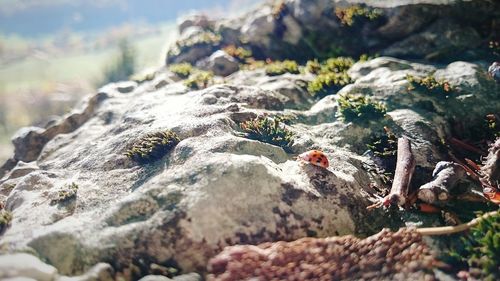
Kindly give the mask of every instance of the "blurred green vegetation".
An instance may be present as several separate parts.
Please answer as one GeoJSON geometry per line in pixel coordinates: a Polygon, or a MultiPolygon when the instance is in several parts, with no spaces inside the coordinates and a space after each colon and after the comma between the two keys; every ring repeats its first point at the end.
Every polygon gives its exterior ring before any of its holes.
{"type": "MultiPolygon", "coordinates": [[[[111,73],[113,68],[120,69],[132,61],[134,65],[134,72],[140,72],[147,68],[163,65],[163,55],[166,45],[173,40],[175,33],[175,23],[165,23],[149,32],[137,31],[129,27],[113,30],[111,34],[92,35],[71,33],[63,35],[54,35],[41,38],[26,38],[15,35],[0,35],[0,166],[11,154],[13,149],[10,143],[10,139],[14,132],[21,127],[32,125],[42,126],[55,115],[61,115],[67,112],[84,96],[95,92],[96,88],[111,80],[117,79],[116,73],[111,73]],[[116,47],[125,39],[129,38],[126,46],[116,47]],[[132,51],[124,57],[123,47],[132,51]],[[85,40],[92,37],[96,40],[85,40]],[[137,36],[134,32],[142,33],[137,36]]],[[[120,76],[120,80],[131,74],[132,68],[125,66],[127,70],[124,75],[120,76]]]]}

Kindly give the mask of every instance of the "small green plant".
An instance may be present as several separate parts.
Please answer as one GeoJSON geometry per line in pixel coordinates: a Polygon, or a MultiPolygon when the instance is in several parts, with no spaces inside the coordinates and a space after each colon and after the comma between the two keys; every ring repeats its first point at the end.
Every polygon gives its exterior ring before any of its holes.
{"type": "Polygon", "coordinates": [[[309,93],[314,96],[321,97],[331,94],[333,94],[341,88],[346,85],[351,83],[352,81],[347,73],[343,72],[344,73],[337,73],[329,72],[331,73],[322,74],[318,75],[315,79],[308,83],[308,87],[307,88],[309,93]]]}
{"type": "Polygon", "coordinates": [[[148,134],[138,140],[129,148],[125,154],[126,156],[135,161],[142,164],[152,162],[160,159],[170,151],[174,147],[181,141],[175,132],[168,130],[164,131],[158,132],[148,134]]]}
{"type": "Polygon", "coordinates": [[[258,117],[254,119],[239,124],[244,133],[244,136],[250,139],[258,140],[264,142],[274,145],[282,147],[285,151],[290,152],[291,145],[293,144],[294,133],[288,130],[282,122],[277,119],[273,119],[266,117],[258,117]]]}
{"type": "Polygon", "coordinates": [[[58,191],[56,198],[52,199],[51,204],[57,204],[67,202],[76,198],[77,193],[79,186],[75,183],[64,185],[62,189],[58,191]]]}
{"type": "Polygon", "coordinates": [[[192,65],[189,63],[181,63],[177,64],[173,64],[169,66],[169,70],[171,71],[178,76],[183,79],[187,78],[192,73],[193,69],[192,65]]]}
{"type": "Polygon", "coordinates": [[[339,111],[340,113],[346,121],[351,121],[372,120],[381,118],[385,116],[386,111],[386,107],[381,103],[373,102],[366,97],[361,95],[356,95],[348,94],[346,95],[342,95],[338,97],[339,111]]]}
{"type": "Polygon", "coordinates": [[[266,67],[265,71],[267,75],[272,76],[281,75],[285,73],[287,73],[298,74],[299,72],[298,64],[294,61],[290,60],[285,60],[283,61],[278,61],[269,63],[266,67]]]}
{"type": "Polygon", "coordinates": [[[369,149],[377,156],[382,158],[395,157],[397,153],[397,138],[395,134],[388,128],[384,126],[384,134],[372,137],[371,141],[367,144],[366,144],[369,149]]]}
{"type": "Polygon", "coordinates": [[[266,62],[261,60],[256,60],[253,58],[247,58],[244,65],[243,63],[240,67],[241,70],[253,70],[263,68],[266,66],[266,62]]]}
{"type": "Polygon", "coordinates": [[[307,61],[306,66],[306,71],[313,74],[319,74],[321,70],[322,66],[321,65],[318,61],[317,59],[313,59],[315,60],[311,60],[307,61]]]}
{"type": "Polygon", "coordinates": [[[119,50],[119,54],[110,65],[105,68],[104,72],[104,76],[102,84],[105,84],[111,82],[115,82],[123,80],[128,80],[130,76],[134,73],[135,69],[136,61],[136,51],[133,47],[128,40],[124,39],[118,43],[119,50]]]}
{"type": "Polygon", "coordinates": [[[352,58],[348,57],[337,57],[333,58],[330,58],[320,64],[317,59],[311,60],[306,63],[306,70],[311,73],[316,74],[339,73],[346,73],[347,71],[355,62],[352,58]]]}
{"type": "Polygon", "coordinates": [[[408,90],[410,91],[415,90],[422,91],[430,93],[439,97],[445,97],[452,92],[452,88],[447,81],[437,81],[433,75],[429,75],[423,78],[418,78],[411,75],[406,75],[406,79],[409,83],[408,90]]]}
{"type": "Polygon", "coordinates": [[[237,59],[240,63],[244,62],[249,58],[252,56],[252,51],[244,48],[242,47],[238,47],[234,45],[229,45],[223,48],[223,50],[229,55],[237,59]]]}
{"type": "Polygon", "coordinates": [[[476,278],[483,280],[500,280],[500,212],[497,212],[496,214],[479,222],[479,224],[471,228],[469,233],[461,238],[459,245],[455,246],[451,252],[449,257],[452,262],[469,268],[469,272],[473,269],[479,269],[480,271],[479,276],[473,276],[476,278]]]}
{"type": "Polygon", "coordinates": [[[189,78],[184,81],[184,84],[188,87],[192,89],[203,89],[207,87],[213,83],[213,78],[214,76],[212,72],[206,71],[198,71],[190,76],[189,78]]]}
{"type": "Polygon", "coordinates": [[[363,18],[370,20],[374,20],[380,17],[382,14],[381,10],[377,9],[373,9],[365,7],[358,5],[354,5],[347,8],[338,7],[335,9],[335,13],[338,18],[342,24],[348,26],[352,26],[356,23],[356,19],[363,18]]]}
{"type": "Polygon", "coordinates": [[[338,57],[334,58],[331,58],[327,59],[322,67],[322,72],[324,73],[329,72],[340,73],[347,72],[352,65],[354,64],[354,60],[352,58],[348,57],[338,57]]]}
{"type": "Polygon", "coordinates": [[[3,209],[1,210],[0,211],[0,233],[1,233],[9,226],[11,222],[13,217],[11,212],[4,209],[3,209]]]}

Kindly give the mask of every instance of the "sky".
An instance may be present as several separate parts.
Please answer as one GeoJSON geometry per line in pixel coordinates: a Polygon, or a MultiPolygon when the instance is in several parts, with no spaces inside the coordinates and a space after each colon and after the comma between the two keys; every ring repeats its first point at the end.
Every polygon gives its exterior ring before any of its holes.
{"type": "Polygon", "coordinates": [[[0,33],[7,34],[15,34],[27,37],[37,37],[68,30],[76,32],[87,31],[97,31],[129,22],[140,22],[152,24],[162,22],[173,21],[182,15],[194,10],[203,10],[212,15],[227,16],[239,9],[250,6],[259,1],[245,0],[92,0],[0,0],[0,33]]]}

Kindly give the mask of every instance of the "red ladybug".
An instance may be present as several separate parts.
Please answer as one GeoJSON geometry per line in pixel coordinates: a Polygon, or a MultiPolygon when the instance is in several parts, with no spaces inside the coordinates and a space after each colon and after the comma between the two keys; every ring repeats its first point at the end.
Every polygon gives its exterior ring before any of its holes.
{"type": "Polygon", "coordinates": [[[329,162],[326,156],[322,151],[316,150],[311,150],[298,155],[297,159],[326,169],[327,168],[329,167],[329,162]]]}

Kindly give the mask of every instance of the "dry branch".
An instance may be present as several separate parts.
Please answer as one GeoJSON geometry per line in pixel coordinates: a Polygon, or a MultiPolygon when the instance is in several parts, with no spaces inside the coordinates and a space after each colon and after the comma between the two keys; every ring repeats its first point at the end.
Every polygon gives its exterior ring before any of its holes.
{"type": "Polygon", "coordinates": [[[460,232],[467,230],[476,225],[482,220],[483,220],[498,213],[498,211],[494,211],[483,214],[482,216],[481,216],[470,221],[470,222],[454,226],[437,227],[419,228],[415,230],[420,233],[422,235],[447,235],[460,232]]]}
{"type": "Polygon", "coordinates": [[[440,161],[436,166],[433,172],[433,180],[421,186],[418,191],[418,199],[430,204],[440,202],[444,202],[450,199],[450,190],[454,187],[458,180],[463,179],[466,175],[465,171],[462,165],[452,162],[440,161]]]}
{"type": "Polygon", "coordinates": [[[416,165],[415,160],[411,148],[411,143],[407,137],[398,138],[397,162],[394,179],[388,198],[391,204],[397,203],[399,206],[403,206],[408,198],[409,187],[414,170],[416,165]]]}

